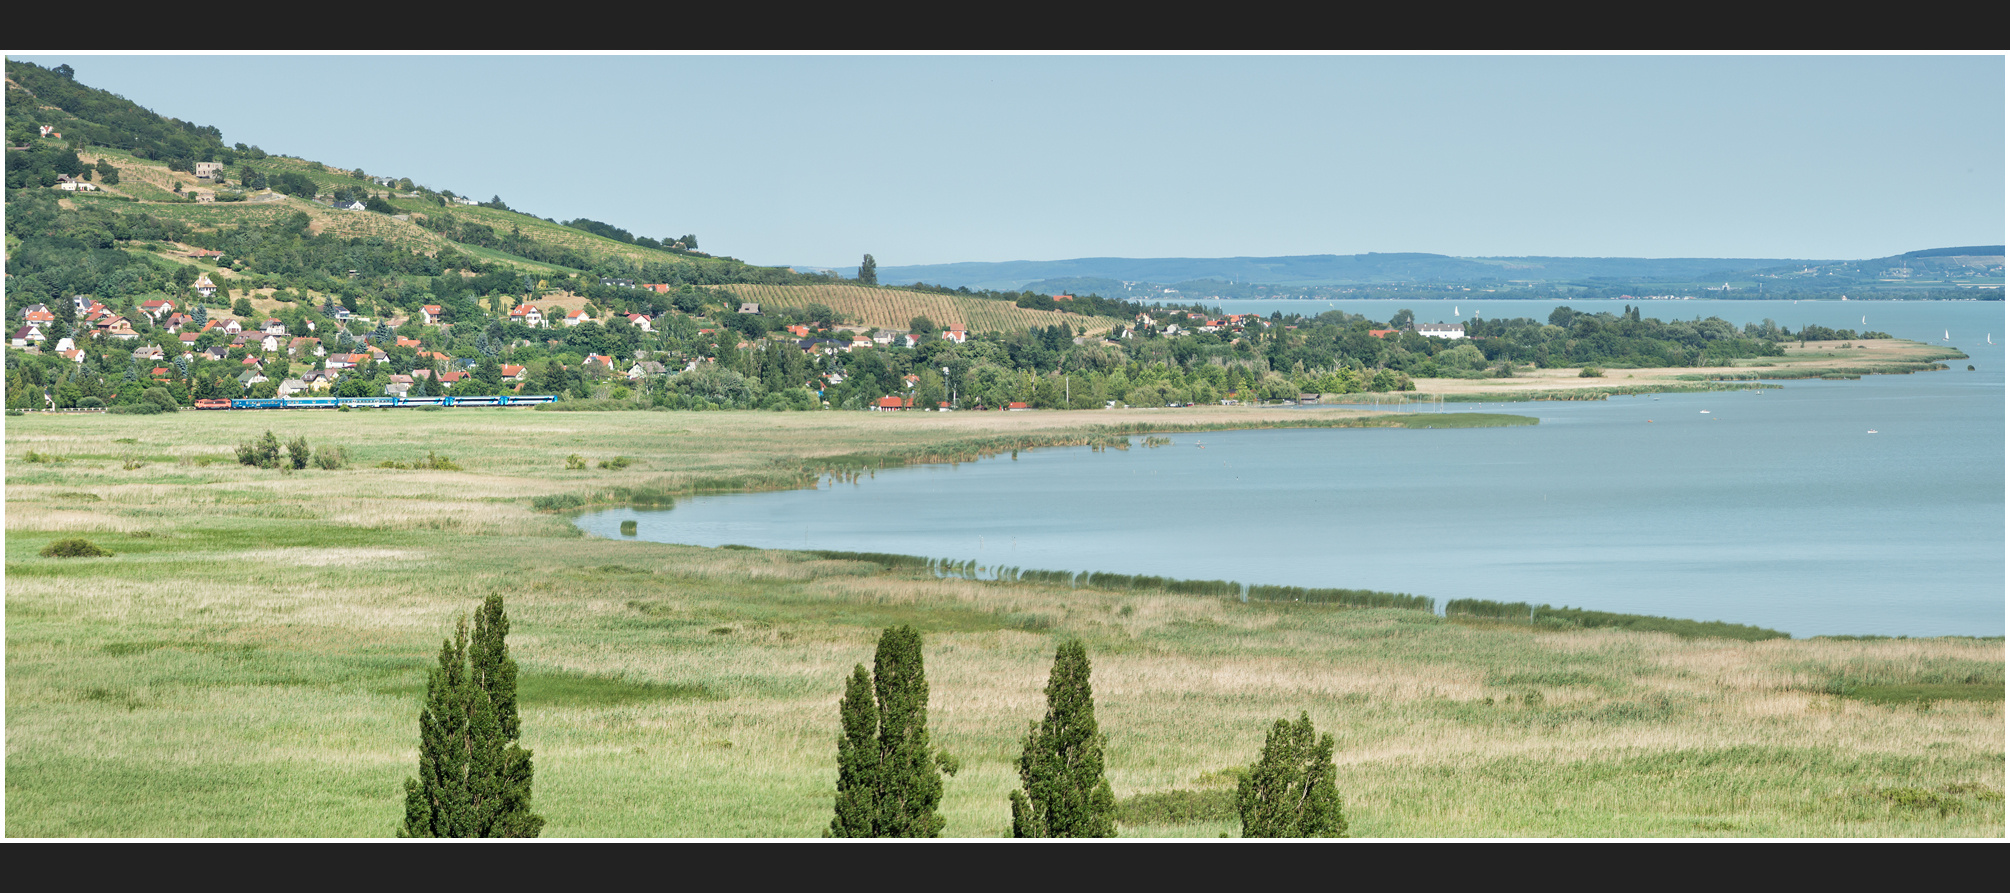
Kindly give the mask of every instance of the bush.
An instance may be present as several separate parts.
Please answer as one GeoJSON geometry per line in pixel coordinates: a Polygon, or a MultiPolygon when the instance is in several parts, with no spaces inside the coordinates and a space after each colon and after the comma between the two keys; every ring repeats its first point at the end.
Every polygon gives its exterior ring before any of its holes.
{"type": "Polygon", "coordinates": [[[584,470],[587,466],[586,460],[578,454],[571,454],[566,459],[566,467],[570,470],[584,470]]]}
{"type": "Polygon", "coordinates": [[[618,470],[628,467],[632,461],[627,457],[621,455],[611,459],[601,461],[598,466],[603,469],[618,470]]]}
{"type": "Polygon", "coordinates": [[[267,469],[279,468],[281,448],[275,436],[268,430],[260,440],[246,442],[239,445],[236,450],[237,459],[242,464],[267,469]]]}
{"type": "Polygon", "coordinates": [[[304,437],[298,437],[286,444],[286,450],[290,467],[297,470],[306,468],[311,456],[311,449],[304,437]]]}
{"type": "Polygon", "coordinates": [[[143,403],[158,407],[158,412],[174,412],[179,411],[180,407],[168,390],[162,387],[149,387],[142,392],[141,399],[143,403]]]}
{"type": "Polygon", "coordinates": [[[441,456],[430,450],[427,457],[414,462],[413,467],[418,469],[451,470],[458,471],[463,469],[449,457],[441,456]]]}
{"type": "Polygon", "coordinates": [[[1333,760],[1334,738],[1329,734],[1314,738],[1314,730],[1308,715],[1302,711],[1300,721],[1278,720],[1269,733],[1260,761],[1240,781],[1235,798],[1245,838],[1344,837],[1348,826],[1341,809],[1333,760]]]}
{"type": "Polygon", "coordinates": [[[344,467],[347,463],[349,457],[344,448],[338,446],[334,447],[325,446],[314,451],[313,460],[316,467],[326,470],[335,470],[344,467]]]}
{"type": "Polygon", "coordinates": [[[109,557],[113,554],[84,539],[74,538],[54,541],[39,553],[44,557],[62,558],[77,557],[109,557]]]}
{"type": "Polygon", "coordinates": [[[87,396],[81,399],[77,403],[77,408],[84,409],[99,409],[105,406],[104,402],[101,398],[87,396]]]}
{"type": "Polygon", "coordinates": [[[1594,366],[1584,366],[1579,373],[1579,378],[1595,378],[1604,377],[1605,373],[1602,368],[1594,366]]]}

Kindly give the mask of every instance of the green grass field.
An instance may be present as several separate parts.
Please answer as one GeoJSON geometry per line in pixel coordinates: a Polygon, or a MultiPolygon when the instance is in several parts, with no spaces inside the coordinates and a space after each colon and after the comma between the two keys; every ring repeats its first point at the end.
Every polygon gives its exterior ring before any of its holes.
{"type": "Polygon", "coordinates": [[[1270,722],[1305,712],[1336,739],[1340,789],[1353,836],[1998,837],[2004,835],[2003,646],[2001,639],[1726,640],[1613,630],[1554,630],[1454,621],[1417,611],[1235,602],[1211,597],[937,578],[926,571],[796,553],[593,540],[531,501],[626,489],[656,493],[811,485],[832,468],[1034,446],[1148,421],[1158,430],[1354,417],[1348,411],[1215,408],[1144,413],[538,413],[506,410],[50,415],[7,419],[7,834],[33,836],[390,836],[402,816],[402,781],[415,774],[424,675],[454,623],[493,591],[505,595],[546,836],[731,837],[816,836],[831,818],[841,687],[886,626],[909,622],[924,631],[934,739],[963,763],[944,788],[948,835],[1003,835],[1020,738],[1039,713],[1055,645],[1066,636],[1085,640],[1125,835],[1214,837],[1238,828],[1221,810],[1237,769],[1256,760],[1270,722]],[[232,447],[267,431],[349,449],[351,468],[280,473],[235,464],[232,447]],[[87,537],[113,557],[41,558],[51,541],[87,537]],[[461,472],[375,468],[431,452],[453,457],[461,472]],[[619,472],[593,466],[617,455],[636,460],[619,472]]]}

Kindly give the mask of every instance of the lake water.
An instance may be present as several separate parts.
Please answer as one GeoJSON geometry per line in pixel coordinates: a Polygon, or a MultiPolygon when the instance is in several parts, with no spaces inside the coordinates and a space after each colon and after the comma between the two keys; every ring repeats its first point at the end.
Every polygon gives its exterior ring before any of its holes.
{"type": "MultiPolygon", "coordinates": [[[[618,539],[621,521],[636,520],[640,539],[694,544],[877,551],[976,560],[982,564],[1408,592],[1445,600],[1472,597],[1753,624],[1795,634],[2003,635],[2005,610],[2004,304],[1991,302],[1644,302],[1647,317],[1721,316],[1738,324],[1770,317],[1782,324],[1876,329],[1923,341],[1949,339],[1972,356],[1951,371],[1838,382],[1788,382],[1779,390],[1614,398],[1605,402],[1489,404],[1484,408],[1540,417],[1532,428],[1445,430],[1278,430],[1176,435],[1174,446],[1098,453],[1082,447],[1038,450],[971,463],[886,470],[871,479],[810,490],[692,498],[669,510],[615,509],[580,518],[589,533],[618,539]]],[[[1423,321],[1452,317],[1450,302],[1335,302],[1336,308],[1384,319],[1406,305],[1423,321]]],[[[1547,316],[1551,303],[1457,301],[1462,317],[1547,316]]],[[[1227,311],[1324,310],[1325,301],[1221,302],[1227,311]]]]}

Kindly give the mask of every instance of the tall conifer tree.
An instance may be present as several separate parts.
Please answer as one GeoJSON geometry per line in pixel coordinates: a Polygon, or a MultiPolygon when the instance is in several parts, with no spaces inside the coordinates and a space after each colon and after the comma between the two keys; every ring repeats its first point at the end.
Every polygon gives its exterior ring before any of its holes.
{"type": "Polygon", "coordinates": [[[855,667],[840,708],[845,737],[840,742],[839,779],[834,818],[828,833],[836,837],[938,837],[946,821],[937,811],[943,791],[942,771],[930,749],[927,728],[927,688],[919,633],[908,625],[885,630],[879,642],[869,689],[863,666],[855,667]]]}
{"type": "Polygon", "coordinates": [[[877,794],[879,782],[877,742],[878,718],[871,679],[863,665],[857,665],[847,685],[840,709],[843,735],[839,745],[839,769],[835,815],[827,836],[845,838],[875,836],[877,794]]]}
{"type": "Polygon", "coordinates": [[[1104,773],[1104,749],[1106,742],[1097,725],[1090,682],[1090,666],[1085,647],[1077,640],[1060,645],[1046,690],[1047,710],[1044,719],[1032,724],[1018,765],[1024,790],[1012,792],[1013,837],[1115,837],[1115,801],[1104,773]]]}
{"type": "Polygon", "coordinates": [[[406,782],[406,818],[398,834],[410,837],[536,837],[545,821],[530,811],[532,775],[531,753],[518,745],[520,722],[516,691],[517,665],[507,652],[508,621],[499,595],[490,595],[478,612],[472,641],[465,618],[458,622],[454,639],[443,644],[438,664],[429,677],[427,703],[421,714],[420,777],[406,782]]]}

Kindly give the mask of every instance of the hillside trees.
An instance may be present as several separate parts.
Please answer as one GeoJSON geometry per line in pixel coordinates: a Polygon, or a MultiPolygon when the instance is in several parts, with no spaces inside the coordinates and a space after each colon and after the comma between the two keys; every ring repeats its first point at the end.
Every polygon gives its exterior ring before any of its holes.
{"type": "Polygon", "coordinates": [[[872,255],[868,253],[863,256],[858,275],[859,282],[866,285],[877,285],[876,261],[872,255]]]}
{"type": "Polygon", "coordinates": [[[869,680],[862,664],[855,667],[839,709],[844,732],[839,744],[839,774],[833,821],[826,834],[833,837],[937,837],[945,822],[937,810],[942,794],[942,776],[949,761],[930,752],[927,728],[927,686],[918,631],[905,625],[885,630],[879,642],[873,671],[869,680]]]}
{"type": "Polygon", "coordinates": [[[1018,767],[1024,789],[1010,794],[1013,837],[1115,837],[1115,801],[1103,769],[1105,740],[1096,723],[1090,681],[1090,665],[1084,646],[1077,640],[1060,645],[1046,690],[1047,706],[1045,717],[1031,726],[1018,767]]]}
{"type": "Polygon", "coordinates": [[[406,781],[406,819],[397,831],[401,837],[536,837],[545,821],[531,811],[532,754],[515,743],[522,733],[516,693],[517,667],[507,650],[508,621],[499,595],[490,595],[477,613],[472,641],[465,618],[457,624],[454,640],[443,643],[438,665],[429,678],[426,704],[420,715],[421,741],[419,778],[406,781]]]}
{"type": "Polygon", "coordinates": [[[1240,781],[1235,802],[1242,821],[1243,837],[1252,838],[1343,837],[1348,826],[1342,813],[1333,760],[1334,739],[1329,733],[1315,740],[1310,718],[1304,712],[1296,723],[1279,719],[1269,733],[1260,760],[1240,781]]]}

